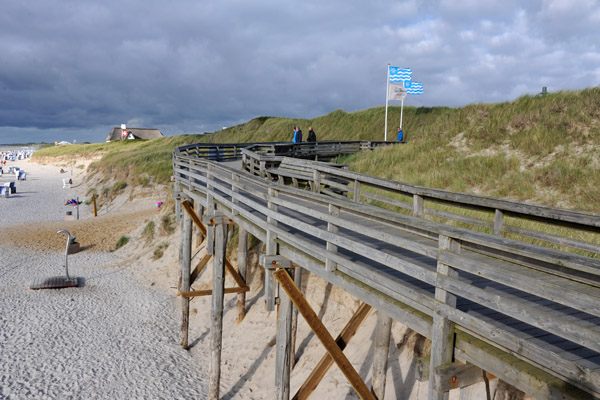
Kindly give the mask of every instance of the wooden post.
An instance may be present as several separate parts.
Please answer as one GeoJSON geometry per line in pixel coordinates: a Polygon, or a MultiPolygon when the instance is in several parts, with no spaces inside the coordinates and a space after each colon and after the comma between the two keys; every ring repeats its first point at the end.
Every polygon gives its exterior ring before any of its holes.
{"type": "MultiPolygon", "coordinates": [[[[214,197],[212,193],[213,187],[212,182],[212,172],[214,168],[212,164],[208,164],[207,173],[207,199],[206,204],[207,208],[206,213],[207,217],[211,217],[215,216],[216,208],[214,201],[214,197]]],[[[210,223],[206,224],[207,228],[206,243],[206,253],[213,256],[214,242],[214,225],[210,223]]]]}
{"type": "Polygon", "coordinates": [[[494,227],[494,234],[496,235],[500,235],[502,234],[503,216],[503,212],[497,209],[495,210],[494,227]]]}
{"type": "Polygon", "coordinates": [[[360,202],[360,182],[356,178],[354,182],[353,201],[356,202],[360,202]]]}
{"type": "MultiPolygon", "coordinates": [[[[196,230],[195,228],[196,236],[196,246],[200,246],[205,239],[206,239],[205,235],[206,231],[206,229],[202,230],[199,225],[196,225],[196,230]]],[[[203,217],[205,207],[198,203],[197,208],[197,215],[201,221],[202,215],[203,217]]]]}
{"type": "MultiPolygon", "coordinates": [[[[235,173],[232,173],[232,181],[231,188],[234,195],[239,194],[239,183],[240,179],[239,175],[236,171],[235,173]]],[[[232,197],[232,215],[234,216],[238,214],[236,207],[238,204],[238,200],[234,197],[232,197]]]]}
{"type": "MultiPolygon", "coordinates": [[[[326,262],[325,267],[326,271],[331,272],[335,271],[338,265],[333,261],[327,258],[326,257],[326,262]]],[[[340,208],[331,204],[329,206],[329,214],[335,217],[339,217],[340,208]]],[[[337,246],[327,241],[326,246],[326,250],[330,252],[337,252],[337,246]]],[[[327,231],[333,233],[338,233],[338,227],[332,224],[333,223],[328,223],[327,231]]]]}
{"type": "MultiPolygon", "coordinates": [[[[293,369],[295,365],[295,353],[296,343],[297,329],[298,311],[297,307],[293,307],[292,314],[292,328],[290,349],[291,353],[290,358],[290,369],[293,369]]],[[[293,269],[294,283],[301,291],[302,289],[301,283],[302,277],[302,267],[297,267],[293,269]]]]}
{"type": "Polygon", "coordinates": [[[414,194],[416,195],[413,195],[413,216],[420,218],[422,218],[424,214],[424,201],[422,196],[418,195],[414,194]]]}
{"type": "Polygon", "coordinates": [[[211,318],[211,332],[210,351],[211,355],[208,398],[212,400],[219,400],[219,392],[221,368],[222,331],[224,296],[225,268],[226,240],[228,219],[221,216],[216,216],[212,218],[215,228],[215,242],[213,260],[213,282],[212,295],[211,318]]]}
{"type": "Polygon", "coordinates": [[[94,192],[93,197],[93,207],[94,217],[97,217],[97,206],[96,199],[96,195],[94,192]]]}
{"type": "Polygon", "coordinates": [[[320,193],[321,179],[321,175],[319,170],[315,169],[313,171],[313,192],[318,193],[320,193]]]}
{"type": "Polygon", "coordinates": [[[326,350],[329,354],[361,398],[364,399],[375,400],[373,395],[358,374],[344,354],[308,303],[299,290],[294,284],[288,273],[283,268],[273,273],[283,289],[294,303],[326,350]]]}
{"type": "MultiPolygon", "coordinates": [[[[437,367],[451,362],[454,351],[454,324],[449,320],[443,317],[436,306],[433,318],[431,351],[430,362],[429,395],[429,400],[443,400],[448,398],[448,392],[443,391],[443,383],[440,379],[440,375],[436,370],[437,367]]],[[[456,307],[456,296],[437,286],[435,292],[435,299],[441,303],[452,307],[456,307]]],[[[461,247],[459,242],[447,236],[439,235],[439,250],[448,250],[459,253],[461,247]]],[[[438,261],[437,268],[437,274],[457,278],[458,272],[453,268],[438,261]]]]}
{"type": "MultiPolygon", "coordinates": [[[[248,238],[248,234],[245,228],[238,224],[239,230],[238,253],[238,271],[243,280],[247,285],[247,258],[248,238]]],[[[246,313],[245,306],[246,294],[243,292],[238,294],[237,299],[237,323],[240,323],[244,318],[246,313]]]]}
{"type": "Polygon", "coordinates": [[[261,179],[266,177],[266,162],[264,161],[260,161],[259,164],[259,171],[261,179]]]}
{"type": "MultiPolygon", "coordinates": [[[[184,213],[182,223],[181,248],[181,292],[188,292],[190,289],[191,253],[192,241],[192,219],[188,213],[184,213]]],[[[190,298],[182,298],[182,313],[181,336],[181,346],[186,349],[188,348],[189,314],[189,308],[190,298]]]]}
{"type": "Polygon", "coordinates": [[[173,195],[175,199],[175,208],[176,222],[179,222],[181,218],[181,184],[177,179],[174,183],[174,191],[173,195]]]}
{"type": "Polygon", "coordinates": [[[390,340],[392,323],[392,318],[383,313],[382,311],[378,310],[377,315],[377,323],[375,333],[375,339],[373,344],[374,348],[374,355],[372,367],[372,393],[380,400],[384,399],[386,380],[386,375],[388,363],[388,357],[390,340]]]}
{"type": "MultiPolygon", "coordinates": [[[[265,305],[267,311],[275,311],[275,283],[272,274],[268,273],[265,273],[265,305]]],[[[277,255],[277,245],[275,241],[276,235],[272,230],[267,228],[266,243],[266,255],[277,255]]],[[[278,192],[274,189],[269,187],[268,192],[269,197],[278,197],[278,192]]],[[[273,226],[277,226],[277,221],[267,216],[267,223],[273,226]]],[[[268,202],[268,207],[270,210],[277,211],[277,205],[269,201],[268,202]]]]}
{"type": "MultiPolygon", "coordinates": [[[[290,378],[291,364],[290,360],[292,355],[291,344],[292,320],[292,303],[288,295],[283,291],[279,297],[280,300],[278,312],[278,319],[276,345],[276,360],[275,383],[275,398],[278,400],[289,400],[290,396],[290,378]]],[[[282,269],[283,273],[289,274],[286,269],[282,269]]],[[[266,273],[271,273],[268,269],[266,273]]]]}

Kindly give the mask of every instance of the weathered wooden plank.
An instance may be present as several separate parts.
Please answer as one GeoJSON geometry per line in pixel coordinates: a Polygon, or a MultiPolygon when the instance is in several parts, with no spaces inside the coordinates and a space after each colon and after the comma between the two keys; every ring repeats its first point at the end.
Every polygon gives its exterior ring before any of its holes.
{"type": "Polygon", "coordinates": [[[549,281],[545,278],[549,275],[538,271],[533,271],[475,253],[463,251],[460,255],[445,251],[440,251],[438,260],[454,267],[477,275],[550,300],[600,317],[600,291],[587,285],[566,279],[555,279],[549,281]],[[569,296],[565,296],[565,292],[569,292],[569,296]]]}
{"type": "Polygon", "coordinates": [[[273,273],[281,286],[296,306],[307,322],[313,331],[354,389],[362,399],[375,399],[363,381],[325,327],[322,323],[317,315],[304,298],[285,270],[279,270],[273,273]]]}
{"type": "Polygon", "coordinates": [[[503,352],[476,338],[464,333],[458,333],[456,356],[460,361],[475,363],[511,385],[531,395],[540,400],[561,399],[573,400],[578,399],[593,399],[593,396],[577,388],[559,380],[553,376],[542,370],[521,362],[518,358],[503,352]]]}
{"type": "MultiPolygon", "coordinates": [[[[467,332],[471,335],[475,334],[479,337],[495,343],[517,354],[524,359],[530,360],[539,366],[555,373],[572,383],[577,383],[577,385],[600,393],[600,375],[595,374],[591,371],[561,357],[556,353],[529,341],[518,337],[497,325],[492,324],[476,317],[470,315],[459,310],[448,307],[441,307],[439,311],[457,324],[457,330],[467,332]]],[[[498,376],[502,377],[489,368],[483,368],[498,376]]]]}
{"type": "MultiPolygon", "coordinates": [[[[247,230],[242,226],[238,225],[239,229],[238,234],[238,259],[237,261],[239,274],[243,281],[246,282],[247,264],[248,236],[247,230]]],[[[244,292],[238,294],[237,299],[237,323],[240,323],[244,318],[246,314],[245,304],[246,296],[244,292]]]]}
{"type": "Polygon", "coordinates": [[[373,288],[361,280],[352,277],[339,270],[333,273],[326,273],[324,266],[324,261],[320,261],[315,257],[309,255],[298,249],[292,247],[286,243],[280,242],[280,253],[297,264],[301,264],[312,273],[339,287],[364,302],[383,311],[398,321],[402,321],[408,327],[426,337],[431,337],[431,316],[425,313],[411,307],[373,288]]]}
{"type": "MultiPolygon", "coordinates": [[[[180,292],[180,296],[184,298],[189,298],[205,296],[210,295],[213,293],[212,289],[199,289],[201,290],[196,290],[184,292],[180,292]]],[[[247,286],[243,287],[224,288],[224,294],[240,293],[244,293],[249,291],[251,289],[247,286]]]]}
{"type": "MultiPolygon", "coordinates": [[[[266,220],[268,228],[267,232],[266,251],[265,255],[277,255],[277,246],[275,241],[277,237],[276,231],[277,229],[277,221],[268,215],[266,220]]],[[[273,275],[269,273],[265,273],[265,303],[267,311],[275,311],[275,283],[273,279],[273,275]]],[[[271,202],[269,202],[266,209],[272,214],[277,214],[277,205],[271,202]]],[[[269,198],[273,198],[277,197],[277,191],[273,188],[269,188],[269,198]]]]}
{"type": "MultiPolygon", "coordinates": [[[[430,362],[430,366],[429,393],[429,398],[441,400],[448,397],[448,393],[444,389],[442,380],[437,369],[440,366],[451,362],[454,351],[454,323],[439,311],[439,306],[434,307],[430,362]]],[[[457,270],[448,265],[438,261],[437,268],[437,279],[435,291],[435,298],[439,304],[449,308],[455,308],[457,300],[456,296],[441,285],[440,280],[444,278],[454,278],[458,276],[457,270]]],[[[460,244],[449,237],[444,236],[440,236],[439,241],[439,246],[440,250],[451,250],[455,252],[460,252],[460,244]]]]}
{"type": "MultiPolygon", "coordinates": [[[[290,344],[290,368],[293,369],[295,365],[296,359],[296,342],[297,332],[298,310],[296,307],[293,307],[292,312],[292,330],[290,344]]],[[[293,269],[294,284],[302,291],[302,267],[298,266],[293,269]]]]}
{"type": "MultiPolygon", "coordinates": [[[[336,263],[329,259],[326,259],[325,267],[328,272],[333,272],[336,268],[336,263]]],[[[330,204],[329,207],[329,214],[335,217],[339,217],[340,212],[339,208],[335,206],[330,204]]],[[[338,227],[332,223],[328,221],[327,227],[327,231],[337,235],[338,232],[338,227]]],[[[326,242],[326,250],[329,252],[337,252],[337,246],[331,242],[326,242]]]]}
{"type": "Polygon", "coordinates": [[[181,202],[181,205],[190,216],[192,220],[196,226],[201,232],[204,237],[206,237],[207,232],[206,228],[194,210],[193,207],[188,200],[181,202]]]}
{"type": "MultiPolygon", "coordinates": [[[[303,232],[309,233],[319,239],[327,241],[344,248],[363,254],[368,254],[376,261],[385,263],[402,272],[418,278],[433,285],[435,281],[435,273],[420,268],[416,268],[411,264],[400,259],[393,257],[386,253],[369,247],[366,245],[326,231],[315,227],[311,224],[302,222],[298,220],[269,210],[262,206],[257,205],[258,210],[272,219],[293,227],[303,232]]],[[[333,223],[340,221],[340,219],[336,219],[333,216],[327,219],[333,223]]],[[[272,202],[276,205],[276,198],[272,202]]],[[[401,241],[407,242],[405,239],[401,241]]]]}
{"type": "MultiPolygon", "coordinates": [[[[190,216],[188,213],[184,213],[182,221],[181,257],[181,291],[184,292],[189,291],[190,285],[191,253],[192,241],[192,221],[190,216]]],[[[181,335],[180,345],[185,349],[188,349],[189,339],[189,299],[185,298],[182,298],[182,312],[181,335]]]]}
{"type": "MultiPolygon", "coordinates": [[[[290,379],[292,350],[291,346],[292,324],[292,302],[286,290],[279,295],[280,301],[278,312],[276,347],[275,378],[275,398],[278,400],[289,400],[290,396],[290,379]]],[[[288,277],[290,281],[289,272],[281,268],[280,272],[288,277]]],[[[267,270],[265,273],[270,274],[271,272],[267,270]]],[[[291,284],[295,286],[293,282],[291,284]]],[[[295,289],[299,292],[299,289],[295,289]]]]}
{"type": "Polygon", "coordinates": [[[507,296],[503,296],[501,292],[497,291],[492,291],[489,287],[485,290],[474,287],[455,278],[444,276],[438,276],[438,286],[452,293],[460,293],[461,296],[532,325],[597,351],[600,351],[600,333],[573,321],[568,322],[561,316],[551,312],[538,308],[537,309],[525,301],[519,301],[513,298],[507,296]]]}
{"type": "Polygon", "coordinates": [[[208,255],[204,255],[204,256],[196,266],[190,275],[188,288],[189,290],[189,285],[193,284],[200,275],[208,263],[212,256],[208,255]]]}
{"type": "Polygon", "coordinates": [[[218,400],[219,396],[221,369],[221,360],[222,338],[223,314],[225,271],[225,260],[227,229],[227,221],[226,220],[216,221],[215,234],[215,249],[213,259],[213,281],[211,309],[211,328],[210,351],[211,355],[210,359],[209,380],[208,397],[212,400],[218,400]]]}
{"type": "Polygon", "coordinates": [[[377,399],[383,399],[385,392],[387,367],[392,323],[392,319],[380,311],[377,311],[377,324],[375,330],[375,336],[373,344],[374,351],[372,367],[372,391],[377,399]]]}

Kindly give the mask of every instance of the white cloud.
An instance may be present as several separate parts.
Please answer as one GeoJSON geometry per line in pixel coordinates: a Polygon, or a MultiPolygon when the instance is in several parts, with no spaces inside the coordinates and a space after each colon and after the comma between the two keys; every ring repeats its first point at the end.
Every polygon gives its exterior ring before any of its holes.
{"type": "Polygon", "coordinates": [[[36,135],[47,129],[85,129],[97,135],[124,121],[160,127],[167,133],[214,130],[262,115],[313,117],[341,108],[353,111],[383,104],[387,63],[413,68],[413,79],[424,82],[425,95],[410,97],[408,104],[456,106],[474,102],[507,101],[526,93],[537,93],[543,85],[552,90],[575,89],[598,85],[600,50],[597,43],[600,7],[597,1],[578,1],[484,2],[472,0],[459,3],[447,0],[365,1],[309,1],[295,2],[226,0],[165,2],[156,0],[126,2],[111,0],[98,3],[31,0],[26,2],[5,2],[0,18],[0,50],[5,56],[0,66],[0,135],[21,126],[36,135]]]}

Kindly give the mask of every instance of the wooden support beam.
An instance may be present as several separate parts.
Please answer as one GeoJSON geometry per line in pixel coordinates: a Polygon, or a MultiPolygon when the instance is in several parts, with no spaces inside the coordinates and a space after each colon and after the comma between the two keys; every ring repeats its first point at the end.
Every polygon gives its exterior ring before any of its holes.
{"type": "MultiPolygon", "coordinates": [[[[188,298],[199,297],[203,296],[212,295],[213,291],[212,289],[202,289],[198,290],[179,293],[181,297],[188,298]]],[[[224,288],[224,294],[240,293],[244,293],[249,291],[251,289],[247,286],[243,287],[224,288]]]]}
{"type": "MultiPolygon", "coordinates": [[[[275,290],[276,292],[275,283],[273,280],[273,275],[267,272],[265,274],[265,309],[270,312],[275,310],[276,297],[275,290]]],[[[266,239],[266,255],[271,256],[278,254],[276,240],[276,233],[271,229],[267,228],[266,239]]],[[[268,193],[269,197],[278,197],[278,192],[273,188],[269,188],[268,193]]],[[[267,222],[270,226],[277,227],[277,221],[271,217],[267,217],[267,222]]],[[[273,211],[277,211],[277,205],[269,200],[268,202],[268,208],[273,211]]]]}
{"type": "MultiPolygon", "coordinates": [[[[336,270],[337,264],[332,260],[326,258],[325,268],[327,272],[332,272],[336,270]]],[[[339,217],[340,212],[340,208],[330,203],[328,210],[329,214],[335,217],[339,217]]],[[[327,241],[326,246],[326,250],[329,252],[337,252],[337,245],[327,241]]],[[[332,233],[337,234],[339,228],[330,222],[328,222],[327,231],[332,233]]]]}
{"type": "Polygon", "coordinates": [[[373,344],[374,350],[374,355],[372,367],[372,392],[378,400],[383,400],[385,392],[387,365],[388,367],[388,357],[392,323],[392,318],[378,310],[377,315],[377,323],[375,333],[375,339],[373,344]]]}
{"type": "Polygon", "coordinates": [[[196,213],[194,210],[192,205],[191,205],[189,200],[186,200],[181,203],[182,206],[189,215],[196,226],[201,232],[206,238],[207,232],[205,225],[202,222],[200,218],[196,213]]]}
{"type": "Polygon", "coordinates": [[[200,275],[203,270],[208,263],[212,256],[207,254],[200,260],[200,261],[197,265],[192,272],[190,276],[190,284],[191,286],[200,275]]]}
{"type": "MultiPolygon", "coordinates": [[[[452,389],[461,388],[484,382],[486,379],[491,380],[496,379],[496,376],[483,370],[479,367],[471,364],[467,364],[459,362],[453,362],[437,367],[436,371],[439,375],[443,390],[448,391],[452,389]]],[[[417,360],[417,366],[416,368],[418,381],[427,381],[429,378],[429,371],[430,357],[422,357],[417,360]]]]}
{"type": "MultiPolygon", "coordinates": [[[[293,398],[295,400],[306,400],[316,388],[323,378],[333,363],[333,360],[330,354],[326,352],[304,383],[299,389],[293,398]]],[[[345,326],[337,337],[335,341],[339,348],[343,351],[371,310],[371,306],[365,303],[362,303],[345,326]]]]}
{"type": "MultiPolygon", "coordinates": [[[[290,361],[292,353],[291,348],[292,314],[292,302],[287,294],[284,292],[279,295],[280,300],[278,310],[278,318],[276,344],[275,388],[275,398],[278,400],[289,400],[290,396],[290,379],[291,363],[290,361]]],[[[288,270],[281,270],[282,273],[289,274],[288,270]]]]}
{"type": "Polygon", "coordinates": [[[223,218],[215,218],[214,222],[215,228],[215,241],[213,261],[213,282],[211,312],[211,330],[210,351],[211,355],[210,362],[209,384],[208,397],[211,400],[218,400],[220,383],[221,367],[222,329],[224,297],[225,267],[225,262],[227,226],[223,218]]]}
{"type": "MultiPolygon", "coordinates": [[[[430,373],[429,384],[429,400],[443,400],[448,398],[448,392],[444,390],[443,384],[440,377],[437,372],[437,368],[442,365],[452,362],[454,350],[454,326],[453,322],[443,316],[436,306],[433,317],[430,369],[433,373],[430,373]]],[[[439,302],[447,306],[454,308],[456,307],[456,296],[440,287],[436,287],[435,292],[435,299],[439,302]]],[[[456,253],[460,252],[460,243],[446,236],[439,235],[439,250],[449,250],[456,253]]],[[[447,276],[456,278],[459,273],[448,265],[438,262],[437,267],[438,280],[442,277],[447,276]]]]}
{"type": "Polygon", "coordinates": [[[363,399],[375,400],[375,398],[332,337],[308,303],[298,288],[294,285],[293,281],[287,272],[283,269],[275,272],[273,274],[281,286],[296,306],[334,361],[348,380],[359,396],[363,399]]]}
{"type": "MultiPolygon", "coordinates": [[[[240,276],[245,283],[247,282],[247,262],[248,240],[248,234],[245,228],[238,224],[239,229],[238,250],[238,271],[240,276]]],[[[245,292],[240,292],[237,297],[237,323],[240,323],[244,318],[246,314],[245,304],[246,298],[245,292]]]]}
{"type": "MultiPolygon", "coordinates": [[[[189,291],[190,287],[191,251],[192,243],[192,221],[189,214],[185,213],[183,216],[182,227],[180,261],[181,259],[181,291],[185,292],[189,291]]],[[[187,298],[182,298],[182,312],[181,335],[180,345],[185,349],[188,349],[189,319],[189,304],[190,300],[187,298]]]]}
{"type": "MultiPolygon", "coordinates": [[[[297,307],[293,307],[292,312],[292,327],[290,349],[290,369],[294,370],[293,369],[295,365],[295,360],[297,329],[298,310],[297,307]]],[[[301,283],[302,279],[302,268],[298,267],[293,270],[294,283],[301,291],[302,289],[301,283]]]]}
{"type": "MultiPolygon", "coordinates": [[[[196,233],[196,243],[199,248],[202,245],[206,239],[206,236],[204,232],[198,227],[197,226],[196,233]]],[[[199,217],[201,220],[201,217],[204,213],[204,207],[200,202],[196,202],[196,213],[199,217]]]]}
{"type": "Polygon", "coordinates": [[[176,222],[179,222],[181,218],[181,199],[180,195],[181,189],[181,184],[179,180],[175,180],[174,183],[173,195],[175,199],[175,210],[176,222]]]}
{"type": "Polygon", "coordinates": [[[242,277],[240,276],[231,263],[226,257],[225,259],[225,265],[227,270],[235,281],[237,283],[238,287],[246,287],[246,283],[242,277]]]}

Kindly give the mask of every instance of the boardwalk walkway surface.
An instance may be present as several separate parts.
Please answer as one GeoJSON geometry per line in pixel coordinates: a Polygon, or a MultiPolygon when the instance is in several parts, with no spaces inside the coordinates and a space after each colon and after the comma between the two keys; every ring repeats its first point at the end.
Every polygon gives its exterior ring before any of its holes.
{"type": "MultiPolygon", "coordinates": [[[[279,179],[272,173],[282,158],[264,151],[244,150],[243,170],[201,158],[188,147],[174,151],[174,174],[177,193],[204,206],[209,214],[222,213],[263,242],[275,241],[278,254],[348,292],[432,340],[430,391],[445,391],[434,378],[458,362],[474,364],[537,398],[600,398],[600,267],[598,239],[600,224],[599,215],[444,192],[434,193],[397,183],[403,194],[412,193],[412,204],[391,198],[387,200],[375,190],[365,190],[367,182],[380,189],[388,183],[315,162],[299,161],[298,165],[311,169],[305,188],[286,186],[264,178],[279,179]],[[464,205],[469,208],[492,210],[492,222],[481,222],[467,216],[455,216],[463,226],[466,222],[493,230],[487,233],[425,219],[424,215],[448,217],[448,210],[423,207],[423,200],[436,197],[436,201],[464,205]],[[593,238],[589,241],[535,232],[528,228],[515,228],[503,222],[503,216],[537,220],[582,231],[593,238]],[[507,237],[506,233],[517,230],[521,234],[579,248],[580,252],[544,247],[507,237]],[[412,209],[412,215],[402,212],[402,208],[412,209]],[[381,201],[396,206],[393,210],[381,201]]],[[[297,149],[305,158],[318,158],[318,149],[297,149]]],[[[271,295],[267,278],[267,303],[271,295]]]]}

